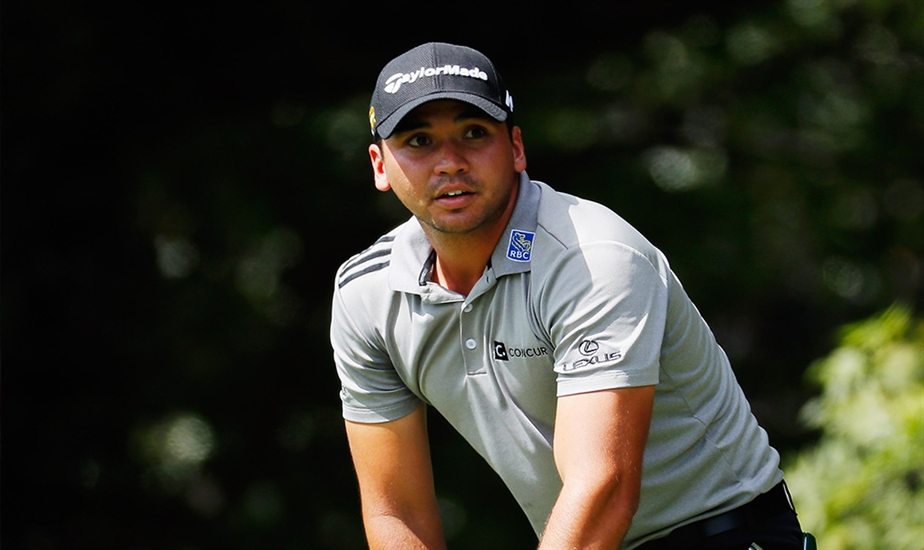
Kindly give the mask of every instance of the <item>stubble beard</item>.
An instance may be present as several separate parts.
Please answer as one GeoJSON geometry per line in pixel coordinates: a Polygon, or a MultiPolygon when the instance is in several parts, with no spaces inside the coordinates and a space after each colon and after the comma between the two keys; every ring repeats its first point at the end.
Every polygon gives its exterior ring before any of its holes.
{"type": "MultiPolygon", "coordinates": [[[[425,225],[441,235],[445,236],[454,235],[466,235],[474,233],[500,219],[510,202],[514,189],[515,181],[504,195],[503,199],[494,204],[490,205],[490,209],[461,227],[449,227],[447,223],[442,225],[435,219],[416,216],[420,223],[425,225]]],[[[483,189],[483,185],[466,174],[441,180],[433,187],[439,187],[448,183],[460,182],[477,192],[483,189]]]]}

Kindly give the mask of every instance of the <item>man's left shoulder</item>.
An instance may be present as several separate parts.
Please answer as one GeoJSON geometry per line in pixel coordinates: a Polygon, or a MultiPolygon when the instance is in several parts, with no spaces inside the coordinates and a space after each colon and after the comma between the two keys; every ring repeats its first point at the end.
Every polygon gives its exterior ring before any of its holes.
{"type": "Polygon", "coordinates": [[[536,182],[542,189],[538,215],[538,226],[551,237],[568,249],[586,243],[604,241],[620,242],[632,248],[647,250],[651,245],[645,237],[622,217],[606,205],[566,193],[560,192],[541,182],[536,182]]]}

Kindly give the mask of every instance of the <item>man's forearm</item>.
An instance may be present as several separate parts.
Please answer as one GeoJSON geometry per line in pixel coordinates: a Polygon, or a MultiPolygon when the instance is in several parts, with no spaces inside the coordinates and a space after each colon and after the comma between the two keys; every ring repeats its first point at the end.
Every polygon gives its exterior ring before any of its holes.
{"type": "Polygon", "coordinates": [[[580,549],[602,549],[611,550],[619,547],[630,524],[638,505],[637,494],[617,483],[609,486],[586,488],[574,488],[564,487],[554,507],[548,522],[539,547],[540,550],[580,549]]]}
{"type": "Polygon", "coordinates": [[[378,515],[364,518],[365,530],[370,550],[444,550],[446,547],[441,524],[438,517],[434,520],[410,522],[394,515],[378,515]]]}
{"type": "Polygon", "coordinates": [[[611,550],[620,545],[638,508],[640,498],[642,461],[650,423],[655,386],[642,386],[571,395],[559,398],[555,427],[554,454],[563,485],[546,527],[540,548],[545,549],[597,548],[611,550]]]}
{"type": "Polygon", "coordinates": [[[346,423],[347,433],[360,487],[363,520],[367,539],[372,550],[414,548],[445,549],[442,525],[433,480],[426,426],[426,409],[422,404],[410,414],[394,421],[377,424],[346,423]]]}

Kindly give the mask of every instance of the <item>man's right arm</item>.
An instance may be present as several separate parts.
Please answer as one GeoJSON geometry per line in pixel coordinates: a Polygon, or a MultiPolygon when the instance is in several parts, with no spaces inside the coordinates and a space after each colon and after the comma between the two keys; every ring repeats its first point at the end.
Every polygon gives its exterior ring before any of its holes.
{"type": "Polygon", "coordinates": [[[397,420],[378,424],[365,424],[346,421],[346,430],[360,487],[363,520],[370,549],[445,549],[445,541],[435,493],[426,424],[426,407],[422,404],[410,414],[397,420]]]}

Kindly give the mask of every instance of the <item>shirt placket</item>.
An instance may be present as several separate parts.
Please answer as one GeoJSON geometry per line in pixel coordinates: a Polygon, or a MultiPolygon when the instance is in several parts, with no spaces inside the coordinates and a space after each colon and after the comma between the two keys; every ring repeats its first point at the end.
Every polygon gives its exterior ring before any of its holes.
{"type": "Polygon", "coordinates": [[[478,304],[492,301],[492,289],[496,286],[497,280],[493,270],[489,267],[482,278],[474,287],[459,309],[460,346],[464,360],[467,375],[478,375],[487,373],[487,344],[484,327],[485,322],[483,309],[478,304]]]}
{"type": "Polygon", "coordinates": [[[484,351],[483,330],[481,330],[475,306],[470,300],[466,300],[459,309],[460,346],[465,365],[467,375],[477,375],[486,373],[486,367],[484,357],[484,351]]]}

